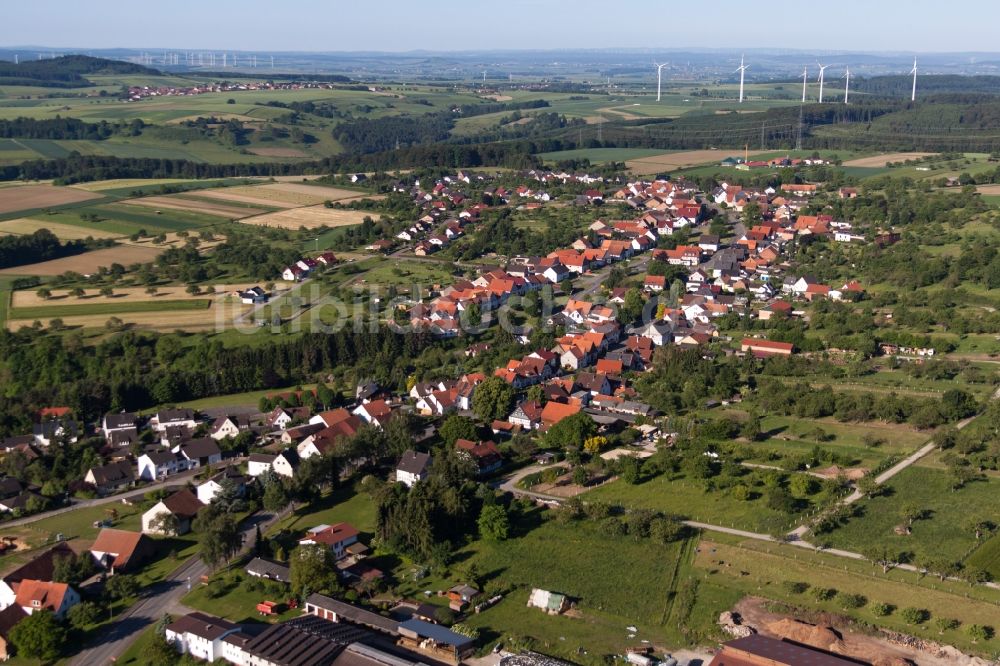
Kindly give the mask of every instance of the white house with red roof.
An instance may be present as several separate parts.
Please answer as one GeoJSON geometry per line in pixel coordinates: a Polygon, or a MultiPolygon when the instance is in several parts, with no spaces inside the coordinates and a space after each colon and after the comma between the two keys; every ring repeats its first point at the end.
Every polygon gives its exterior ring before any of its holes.
{"type": "Polygon", "coordinates": [[[324,545],[331,549],[338,560],[346,556],[348,547],[358,542],[359,531],[348,523],[338,523],[334,525],[320,525],[310,529],[304,537],[298,541],[299,545],[324,545]]]}

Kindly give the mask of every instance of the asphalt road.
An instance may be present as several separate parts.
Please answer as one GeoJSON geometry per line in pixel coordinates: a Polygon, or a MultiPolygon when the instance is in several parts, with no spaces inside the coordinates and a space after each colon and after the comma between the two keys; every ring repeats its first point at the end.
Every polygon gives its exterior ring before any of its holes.
{"type": "MultiPolygon", "coordinates": [[[[157,481],[123,493],[85,500],[75,500],[68,506],[1,523],[4,529],[30,524],[48,518],[75,510],[108,504],[120,503],[122,499],[140,497],[152,491],[166,487],[183,486],[187,480],[205,470],[203,468],[197,468],[173,475],[162,481],[157,481]]],[[[214,466],[217,470],[227,465],[240,463],[242,458],[225,459],[221,464],[214,466]]]]}
{"type": "MultiPolygon", "coordinates": [[[[166,580],[149,587],[139,600],[116,618],[113,623],[103,629],[94,642],[69,661],[70,666],[93,666],[114,663],[129,647],[146,627],[157,622],[166,614],[178,615],[189,611],[179,602],[190,588],[199,584],[200,577],[208,573],[208,568],[198,556],[193,556],[172,573],[166,580]]],[[[240,556],[254,548],[256,537],[256,527],[259,523],[262,533],[289,512],[291,506],[278,514],[259,513],[246,519],[241,528],[244,543],[240,556]]]]}

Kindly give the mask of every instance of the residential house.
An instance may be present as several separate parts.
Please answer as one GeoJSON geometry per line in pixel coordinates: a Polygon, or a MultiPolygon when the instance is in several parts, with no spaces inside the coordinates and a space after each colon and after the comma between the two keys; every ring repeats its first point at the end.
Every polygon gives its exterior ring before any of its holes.
{"type": "Polygon", "coordinates": [[[222,462],[222,452],[215,440],[208,437],[183,442],[172,450],[187,464],[188,469],[208,466],[222,462]]]}
{"type": "Polygon", "coordinates": [[[28,579],[24,579],[17,584],[15,602],[28,616],[37,611],[51,611],[56,618],[63,619],[69,609],[80,602],[80,595],[71,587],[65,583],[28,579]]]}
{"type": "Polygon", "coordinates": [[[63,541],[37,555],[24,564],[5,575],[0,582],[0,611],[14,605],[20,583],[25,579],[40,580],[50,580],[54,577],[55,563],[56,558],[70,557],[76,554],[68,543],[63,541]]]}
{"type": "Polygon", "coordinates": [[[145,453],[139,456],[137,460],[137,479],[152,481],[165,478],[181,471],[189,469],[188,461],[177,454],[169,451],[162,451],[158,450],[145,453]]]}
{"type": "Polygon", "coordinates": [[[526,400],[517,405],[517,406],[508,418],[509,422],[526,430],[538,429],[541,424],[542,406],[540,402],[532,400],[526,400]]]}
{"type": "Polygon", "coordinates": [[[146,534],[171,535],[182,535],[190,531],[192,522],[200,509],[204,506],[190,490],[182,489],[162,500],[142,514],[142,531],[146,534]],[[165,515],[173,516],[176,522],[175,526],[168,528],[161,516],[165,515]]]}
{"type": "Polygon", "coordinates": [[[418,452],[411,449],[405,452],[397,465],[395,477],[396,481],[412,488],[414,484],[427,478],[432,460],[430,454],[422,452],[418,452]]]}
{"type": "Polygon", "coordinates": [[[494,442],[489,440],[476,442],[464,439],[458,439],[455,443],[456,450],[473,462],[477,467],[479,475],[487,475],[497,471],[502,467],[503,460],[499,450],[494,442]]]}
{"type": "Polygon", "coordinates": [[[307,421],[311,415],[311,410],[307,407],[295,407],[291,408],[277,407],[268,414],[265,420],[265,424],[270,428],[276,428],[284,431],[293,421],[307,421]]]}
{"type": "Polygon", "coordinates": [[[98,493],[102,495],[110,494],[132,485],[135,481],[135,473],[131,463],[124,461],[118,461],[90,468],[84,478],[85,482],[95,487],[98,493]]]}
{"type": "Polygon", "coordinates": [[[151,539],[142,533],[117,529],[103,528],[90,548],[89,552],[100,567],[112,574],[134,570],[143,563],[155,555],[155,546],[151,539]]]}
{"type": "Polygon", "coordinates": [[[273,461],[271,469],[276,474],[288,478],[294,478],[297,469],[300,463],[300,458],[296,449],[290,448],[279,453],[273,461]]]}
{"type": "Polygon", "coordinates": [[[339,523],[334,525],[320,525],[308,530],[307,535],[298,541],[299,545],[324,545],[332,550],[337,560],[344,558],[347,554],[347,548],[358,541],[359,531],[348,523],[339,523]]]}
{"type": "Polygon", "coordinates": [[[392,413],[392,409],[386,401],[382,399],[371,400],[360,405],[351,412],[362,419],[365,423],[374,425],[381,428],[390,417],[392,413]]]}
{"type": "Polygon", "coordinates": [[[10,643],[10,631],[23,619],[28,616],[18,605],[11,605],[0,612],[0,661],[6,661],[12,656],[14,652],[10,643]]]}
{"type": "Polygon", "coordinates": [[[251,453],[248,458],[247,475],[255,478],[266,472],[271,470],[274,462],[277,457],[276,455],[261,453],[251,453]]]}
{"type": "Polygon", "coordinates": [[[165,639],[174,645],[177,650],[183,654],[188,654],[195,658],[211,662],[223,656],[223,638],[240,631],[240,626],[227,621],[221,618],[211,616],[198,612],[192,612],[175,620],[165,628],[165,639]]]}
{"type": "Polygon", "coordinates": [[[189,409],[169,409],[160,411],[150,420],[150,425],[154,431],[162,434],[169,428],[183,427],[189,430],[194,430],[197,426],[193,411],[189,409]]]}
{"type": "Polygon", "coordinates": [[[227,438],[234,438],[242,432],[249,430],[249,424],[245,419],[233,416],[226,416],[218,418],[214,423],[210,435],[211,438],[217,441],[227,438]]]}
{"type": "Polygon", "coordinates": [[[108,442],[117,446],[133,442],[137,436],[138,418],[134,413],[124,413],[109,414],[105,415],[102,421],[102,432],[108,442]]]}
{"type": "Polygon", "coordinates": [[[567,404],[550,401],[546,403],[542,411],[542,429],[546,430],[565,418],[581,411],[581,406],[574,404],[567,404]]]}
{"type": "Polygon", "coordinates": [[[268,558],[254,557],[244,569],[248,575],[269,580],[273,580],[284,583],[290,583],[290,569],[288,565],[268,558]]]}
{"type": "Polygon", "coordinates": [[[228,484],[232,486],[238,496],[242,496],[245,492],[246,486],[246,479],[235,466],[230,466],[222,471],[201,483],[196,488],[196,494],[199,500],[206,505],[212,502],[224,488],[228,484]]]}
{"type": "Polygon", "coordinates": [[[79,423],[72,419],[67,417],[62,417],[57,419],[50,419],[33,425],[33,433],[35,441],[40,445],[46,447],[50,446],[55,441],[60,440],[69,443],[76,443],[81,432],[81,428],[79,423]]]}

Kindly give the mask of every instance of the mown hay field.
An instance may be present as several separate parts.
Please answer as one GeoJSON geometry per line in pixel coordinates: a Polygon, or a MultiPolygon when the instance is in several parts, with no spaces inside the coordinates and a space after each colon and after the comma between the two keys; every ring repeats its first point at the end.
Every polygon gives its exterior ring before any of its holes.
{"type": "Polygon", "coordinates": [[[9,187],[0,189],[0,214],[4,214],[24,210],[30,210],[81,202],[93,199],[100,198],[100,195],[76,189],[49,185],[23,185],[25,186],[9,187]]]}
{"type": "Polygon", "coordinates": [[[81,254],[38,263],[0,269],[0,274],[15,275],[52,276],[71,271],[84,274],[94,274],[100,266],[109,267],[113,262],[127,266],[131,264],[151,262],[162,252],[162,247],[144,247],[132,245],[120,245],[114,247],[95,250],[81,254]]]}
{"type": "Polygon", "coordinates": [[[9,235],[29,235],[41,229],[47,229],[62,241],[79,240],[91,237],[96,239],[120,237],[122,235],[112,231],[86,228],[87,227],[29,218],[19,218],[14,220],[0,221],[0,236],[9,235]]]}

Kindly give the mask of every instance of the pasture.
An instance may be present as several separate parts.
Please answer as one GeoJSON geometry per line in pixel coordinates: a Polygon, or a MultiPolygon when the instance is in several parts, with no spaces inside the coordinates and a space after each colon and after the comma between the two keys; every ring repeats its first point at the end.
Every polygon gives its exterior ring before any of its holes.
{"type": "Polygon", "coordinates": [[[361,223],[365,217],[371,215],[370,211],[341,210],[328,208],[322,205],[317,205],[286,210],[248,217],[239,221],[245,224],[274,227],[293,230],[301,228],[311,229],[325,226],[332,228],[356,225],[361,223]]]}
{"type": "Polygon", "coordinates": [[[58,187],[50,185],[21,185],[23,186],[8,187],[0,189],[0,214],[39,209],[76,203],[101,198],[100,195],[72,188],[58,187]]]}

